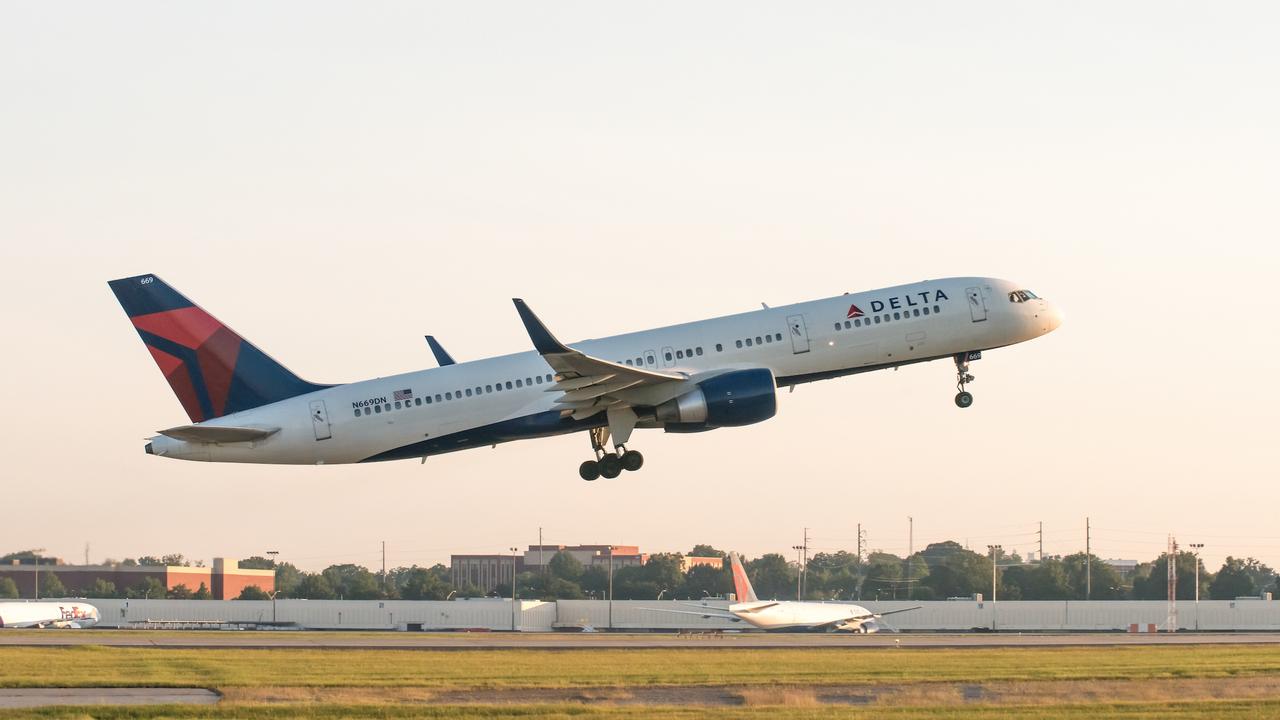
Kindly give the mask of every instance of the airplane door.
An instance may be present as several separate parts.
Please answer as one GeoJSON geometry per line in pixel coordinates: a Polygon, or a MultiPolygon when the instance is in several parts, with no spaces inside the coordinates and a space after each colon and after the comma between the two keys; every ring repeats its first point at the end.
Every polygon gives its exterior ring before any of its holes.
{"type": "Polygon", "coordinates": [[[667,368],[673,367],[675,364],[674,350],[670,347],[663,347],[662,352],[663,366],[667,368]]]}
{"type": "Polygon", "coordinates": [[[977,287],[971,287],[966,289],[971,318],[973,322],[980,322],[987,320],[987,311],[981,289],[977,287]]]}
{"type": "Polygon", "coordinates": [[[794,315],[787,318],[791,340],[793,348],[793,354],[807,353],[810,349],[810,345],[805,322],[802,315],[794,315]]]}
{"type": "Polygon", "coordinates": [[[329,439],[331,436],[331,430],[324,401],[312,401],[310,404],[310,410],[314,433],[317,441],[329,439]]]}

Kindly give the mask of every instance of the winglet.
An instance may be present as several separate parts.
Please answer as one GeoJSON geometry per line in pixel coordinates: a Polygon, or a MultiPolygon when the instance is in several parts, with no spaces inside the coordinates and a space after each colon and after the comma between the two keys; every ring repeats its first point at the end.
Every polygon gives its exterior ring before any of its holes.
{"type": "Polygon", "coordinates": [[[573,353],[571,349],[562,344],[547,328],[522,299],[513,298],[513,302],[537,351],[542,355],[568,353],[573,353]]]}
{"type": "Polygon", "coordinates": [[[437,362],[440,367],[456,364],[456,362],[453,358],[432,335],[426,335],[425,339],[437,362]]]}

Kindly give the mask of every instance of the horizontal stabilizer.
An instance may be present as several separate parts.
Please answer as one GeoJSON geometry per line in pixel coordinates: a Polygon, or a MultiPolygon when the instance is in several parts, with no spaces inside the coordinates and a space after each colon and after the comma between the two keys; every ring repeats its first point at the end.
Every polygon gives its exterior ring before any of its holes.
{"type": "Polygon", "coordinates": [[[226,443],[249,442],[264,439],[279,431],[279,428],[265,428],[222,426],[186,425],[159,431],[162,435],[185,442],[222,444],[226,443]]]}

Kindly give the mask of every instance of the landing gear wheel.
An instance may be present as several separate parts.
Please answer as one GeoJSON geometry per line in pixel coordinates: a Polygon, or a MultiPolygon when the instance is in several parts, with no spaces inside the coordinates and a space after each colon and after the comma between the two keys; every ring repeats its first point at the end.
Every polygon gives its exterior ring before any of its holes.
{"type": "Polygon", "coordinates": [[[973,402],[973,398],[972,394],[966,391],[960,391],[955,397],[955,404],[961,408],[967,408],[971,406],[973,402]]]}
{"type": "Polygon", "coordinates": [[[580,465],[579,472],[581,479],[588,481],[594,481],[601,475],[601,471],[599,463],[595,461],[585,461],[580,465]]]}
{"type": "Polygon", "coordinates": [[[616,455],[612,454],[606,454],[598,463],[600,475],[607,479],[613,479],[619,476],[623,469],[623,460],[616,455]]]}
{"type": "Polygon", "coordinates": [[[628,450],[620,458],[623,470],[634,472],[639,470],[642,466],[644,462],[643,456],[639,451],[628,450]]]}

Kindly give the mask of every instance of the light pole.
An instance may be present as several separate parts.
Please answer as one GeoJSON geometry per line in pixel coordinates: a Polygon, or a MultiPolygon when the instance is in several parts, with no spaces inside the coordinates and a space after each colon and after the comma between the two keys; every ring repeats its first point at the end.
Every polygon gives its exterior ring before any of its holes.
{"type": "Polygon", "coordinates": [[[997,591],[997,555],[1002,549],[1002,545],[988,545],[991,556],[992,570],[992,593],[991,597],[993,606],[992,625],[993,632],[996,628],[996,613],[997,591]]]}
{"type": "Polygon", "coordinates": [[[34,576],[35,580],[34,597],[35,601],[39,599],[39,570],[41,554],[47,551],[43,548],[38,548],[31,551],[35,565],[35,572],[34,576]]]}
{"type": "Polygon", "coordinates": [[[608,567],[608,626],[609,630],[613,630],[613,617],[612,613],[613,593],[613,555],[614,547],[610,544],[607,548],[609,554],[608,567]]]}
{"type": "Polygon", "coordinates": [[[517,596],[516,563],[516,553],[518,548],[514,547],[510,547],[512,561],[511,565],[512,569],[512,593],[511,597],[512,617],[512,631],[515,631],[517,626],[516,621],[516,600],[517,596]]]}
{"type": "Polygon", "coordinates": [[[802,601],[801,590],[801,579],[803,572],[802,556],[801,554],[804,548],[804,545],[793,545],[792,549],[796,550],[798,559],[797,563],[798,567],[797,580],[797,601],[802,601]]]}
{"type": "Polygon", "coordinates": [[[1204,543],[1192,543],[1188,545],[1193,551],[1195,558],[1195,588],[1196,630],[1199,631],[1199,611],[1200,589],[1199,575],[1200,561],[1200,550],[1204,547],[1204,543]]]}
{"type": "Polygon", "coordinates": [[[279,550],[272,550],[265,553],[270,557],[274,574],[273,579],[273,591],[270,595],[272,603],[273,617],[272,623],[274,627],[277,623],[277,609],[276,600],[277,596],[280,591],[279,584],[279,570],[277,564],[276,559],[279,554],[279,550]]]}

